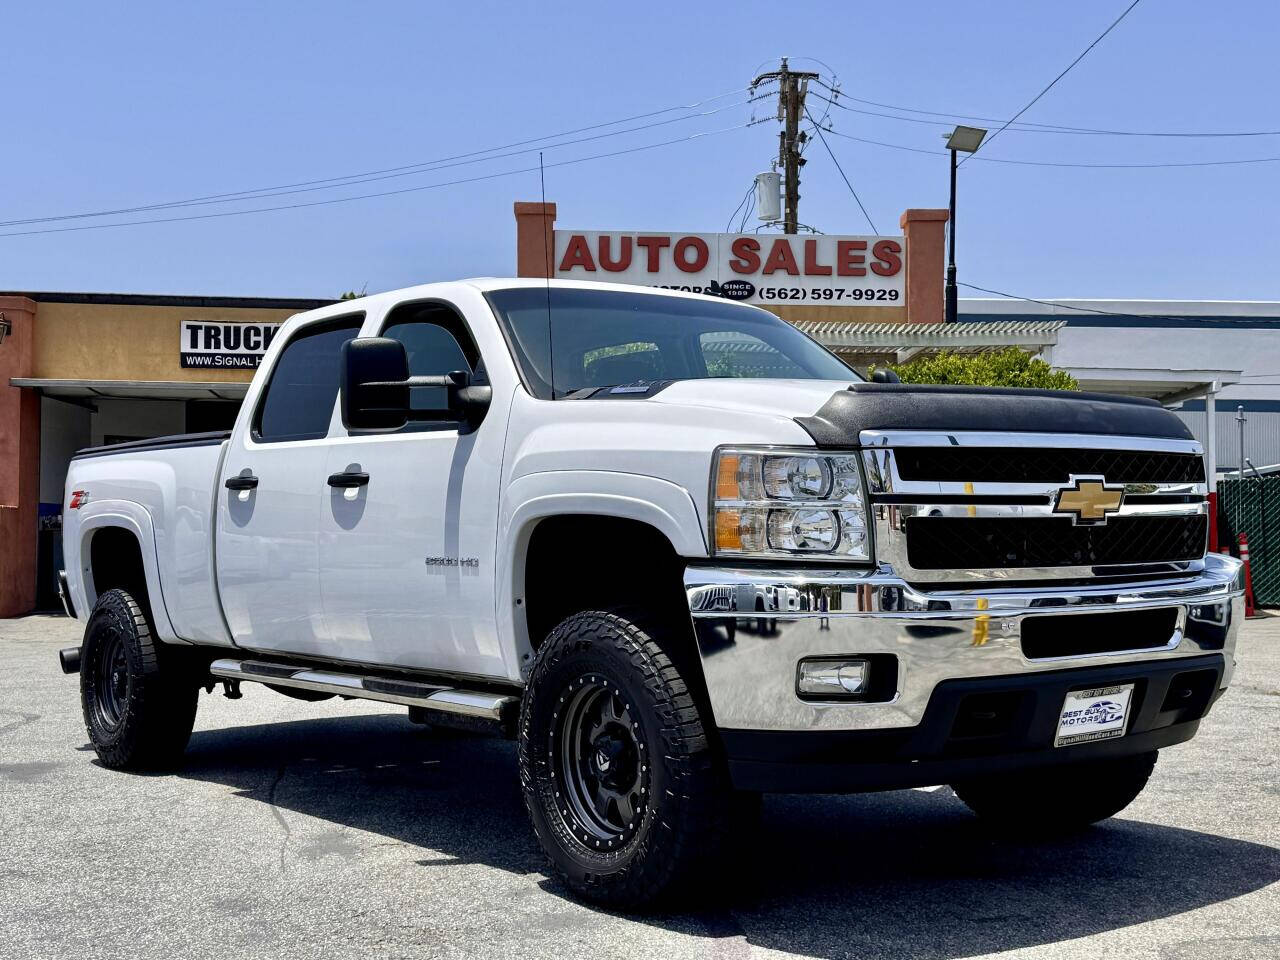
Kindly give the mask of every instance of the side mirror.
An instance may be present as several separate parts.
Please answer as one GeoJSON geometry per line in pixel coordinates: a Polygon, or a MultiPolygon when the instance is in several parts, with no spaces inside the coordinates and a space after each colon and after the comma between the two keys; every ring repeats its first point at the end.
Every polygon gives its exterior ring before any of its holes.
{"type": "Polygon", "coordinates": [[[872,372],[871,379],[872,383],[892,384],[901,383],[900,377],[892,370],[887,368],[878,368],[872,372]]]}
{"type": "Polygon", "coordinates": [[[437,387],[447,389],[449,416],[461,422],[460,433],[476,429],[491,404],[492,390],[487,382],[475,382],[468,371],[454,371],[441,376],[409,376],[407,356],[403,344],[392,338],[370,337],[351,340],[344,344],[341,380],[341,408],[343,425],[348,429],[370,432],[394,432],[410,421],[442,420],[439,411],[413,411],[410,402],[410,390],[414,387],[437,387]]]}
{"type": "Polygon", "coordinates": [[[410,409],[408,360],[403,344],[391,338],[372,337],[354,339],[343,344],[343,364],[341,374],[341,414],[344,427],[350,430],[389,432],[400,429],[408,422],[410,409]]]}

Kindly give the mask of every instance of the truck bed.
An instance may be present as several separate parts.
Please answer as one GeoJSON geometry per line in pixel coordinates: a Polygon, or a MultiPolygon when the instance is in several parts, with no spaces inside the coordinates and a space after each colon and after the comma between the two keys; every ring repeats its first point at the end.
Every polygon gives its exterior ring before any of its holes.
{"type": "Polygon", "coordinates": [[[84,449],[76,453],[69,466],[66,487],[69,499],[64,514],[64,546],[68,586],[77,613],[86,617],[97,599],[90,568],[92,538],[99,527],[118,526],[133,532],[145,550],[155,549],[155,583],[148,582],[156,628],[162,640],[230,646],[217,597],[213,561],[216,496],[215,486],[229,433],[220,431],[169,436],[84,449]],[[73,509],[70,498],[75,491],[85,491],[82,504],[73,509]]]}
{"type": "Polygon", "coordinates": [[[231,431],[221,431],[178,434],[78,449],[73,459],[112,455],[129,452],[198,446],[216,445],[230,438],[231,431]]]}

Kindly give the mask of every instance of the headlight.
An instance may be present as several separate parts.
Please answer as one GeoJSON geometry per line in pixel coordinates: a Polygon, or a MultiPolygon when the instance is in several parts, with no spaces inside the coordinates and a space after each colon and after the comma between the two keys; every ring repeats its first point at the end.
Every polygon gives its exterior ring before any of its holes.
{"type": "Polygon", "coordinates": [[[713,553],[757,557],[806,556],[856,560],[871,559],[860,465],[856,453],[827,454],[810,451],[762,450],[723,448],[717,450],[713,463],[711,504],[713,553]]]}

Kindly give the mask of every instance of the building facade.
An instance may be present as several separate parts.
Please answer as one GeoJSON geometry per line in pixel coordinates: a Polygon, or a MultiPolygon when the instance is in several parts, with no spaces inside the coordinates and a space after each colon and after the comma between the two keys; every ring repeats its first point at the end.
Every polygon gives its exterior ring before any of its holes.
{"type": "Polygon", "coordinates": [[[1004,300],[961,300],[960,323],[984,324],[996,321],[1058,324],[1056,342],[1041,353],[1046,361],[1071,373],[1085,389],[1149,396],[1160,400],[1187,423],[1221,473],[1280,466],[1280,301],[1247,301],[1079,300],[1061,299],[1052,304],[1004,300]]]}
{"type": "Polygon", "coordinates": [[[0,316],[9,332],[0,345],[0,617],[57,605],[55,573],[61,558],[60,532],[64,481],[70,456],[82,447],[176,433],[226,429],[233,420],[264,345],[289,315],[331,302],[322,300],[20,292],[0,294],[0,316]]]}
{"type": "MultiPolygon", "coordinates": [[[[555,203],[515,203],[518,276],[560,276],[692,289],[757,304],[795,324],[858,368],[897,362],[939,351],[983,352],[1017,347],[1073,374],[1083,389],[1150,397],[1176,411],[1205,446],[1211,464],[1235,469],[1247,457],[1246,469],[1280,464],[1280,303],[1060,300],[1050,304],[1015,300],[960,300],[959,323],[942,322],[946,210],[905,210],[898,234],[878,237],[559,229],[555,203]]],[[[72,454],[83,447],[170,434],[230,429],[257,364],[281,323],[295,313],[328,304],[330,300],[19,292],[0,294],[0,328],[12,331],[0,344],[0,617],[55,606],[65,474],[72,454]]]]}

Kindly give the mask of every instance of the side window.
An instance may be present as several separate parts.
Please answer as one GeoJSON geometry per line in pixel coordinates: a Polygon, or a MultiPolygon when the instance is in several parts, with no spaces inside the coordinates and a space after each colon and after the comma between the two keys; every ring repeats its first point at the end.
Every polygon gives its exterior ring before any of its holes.
{"type": "MultiPolygon", "coordinates": [[[[475,374],[481,368],[478,352],[470,335],[458,317],[450,310],[435,304],[407,304],[393,311],[380,336],[397,339],[405,346],[410,376],[437,376],[460,370],[475,374]]],[[[415,411],[439,413],[438,420],[451,421],[445,388],[419,387],[410,391],[410,406],[415,411]]],[[[422,428],[421,424],[411,424],[406,429],[422,428]]]]}
{"type": "Polygon", "coordinates": [[[278,359],[257,410],[254,425],[254,438],[260,442],[274,442],[323,438],[326,434],[339,389],[342,345],[357,336],[363,317],[355,316],[305,329],[288,343],[278,359]]]}

